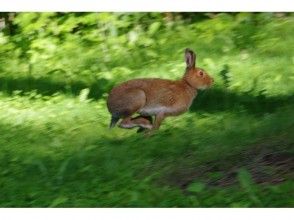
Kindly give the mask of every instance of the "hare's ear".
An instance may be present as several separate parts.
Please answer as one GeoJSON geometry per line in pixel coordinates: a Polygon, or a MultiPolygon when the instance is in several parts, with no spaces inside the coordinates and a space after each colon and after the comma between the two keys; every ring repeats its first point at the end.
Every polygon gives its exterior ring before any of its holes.
{"type": "Polygon", "coordinates": [[[185,50],[185,59],[187,67],[187,68],[191,69],[189,68],[195,68],[196,60],[196,55],[191,49],[187,48],[185,50]]]}

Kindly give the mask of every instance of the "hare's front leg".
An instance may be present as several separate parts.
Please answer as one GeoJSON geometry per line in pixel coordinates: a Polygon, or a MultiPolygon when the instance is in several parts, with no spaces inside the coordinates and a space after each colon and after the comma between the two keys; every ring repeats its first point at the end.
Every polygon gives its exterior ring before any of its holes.
{"type": "Polygon", "coordinates": [[[155,116],[155,120],[151,130],[146,131],[146,136],[149,136],[153,134],[155,130],[158,130],[161,124],[161,123],[165,118],[166,117],[164,113],[159,113],[155,116]]]}
{"type": "Polygon", "coordinates": [[[165,117],[164,113],[158,113],[155,117],[155,121],[153,125],[152,130],[156,130],[159,129],[160,126],[162,121],[163,121],[165,117]]]}

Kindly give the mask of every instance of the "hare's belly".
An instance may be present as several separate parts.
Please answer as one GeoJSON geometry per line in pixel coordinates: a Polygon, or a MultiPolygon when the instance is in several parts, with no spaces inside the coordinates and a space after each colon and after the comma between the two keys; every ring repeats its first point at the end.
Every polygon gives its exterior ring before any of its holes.
{"type": "Polygon", "coordinates": [[[138,114],[145,115],[155,115],[161,113],[166,113],[171,111],[173,110],[169,107],[163,106],[147,106],[145,107],[144,107],[138,111],[140,113],[138,114]]]}
{"type": "Polygon", "coordinates": [[[175,107],[171,106],[146,106],[144,107],[138,111],[139,114],[148,116],[155,115],[162,113],[168,115],[178,115],[176,114],[181,113],[187,110],[184,108],[175,107]]]}

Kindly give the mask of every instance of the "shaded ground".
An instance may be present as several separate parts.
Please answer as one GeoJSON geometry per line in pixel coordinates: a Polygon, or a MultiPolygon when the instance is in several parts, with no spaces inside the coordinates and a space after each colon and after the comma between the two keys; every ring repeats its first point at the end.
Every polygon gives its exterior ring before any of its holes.
{"type": "Polygon", "coordinates": [[[182,169],[174,170],[165,177],[166,183],[180,188],[185,192],[187,188],[192,182],[197,181],[203,182],[210,187],[219,186],[223,187],[232,185],[237,183],[238,181],[237,177],[239,170],[244,168],[250,172],[253,180],[257,184],[277,184],[290,179],[294,180],[294,153],[286,150],[287,149],[293,149],[294,143],[293,139],[290,138],[285,135],[278,136],[271,139],[263,140],[251,146],[248,151],[242,153],[242,155],[235,155],[231,156],[239,158],[226,158],[229,160],[224,163],[223,161],[210,161],[204,165],[190,169],[182,169]],[[234,161],[235,163],[231,163],[228,161],[234,161]]]}

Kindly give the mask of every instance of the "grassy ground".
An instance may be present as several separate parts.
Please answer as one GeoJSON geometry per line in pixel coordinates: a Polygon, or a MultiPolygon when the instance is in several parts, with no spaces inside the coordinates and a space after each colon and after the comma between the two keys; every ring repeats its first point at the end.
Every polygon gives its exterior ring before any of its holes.
{"type": "Polygon", "coordinates": [[[96,101],[85,99],[82,95],[78,97],[59,95],[49,98],[45,96],[8,96],[1,94],[1,105],[1,137],[0,141],[1,151],[1,176],[0,180],[1,190],[0,204],[4,207],[37,207],[41,206],[62,207],[133,207],[214,206],[220,207],[283,206],[293,206],[290,193],[293,185],[293,120],[293,105],[280,106],[272,112],[263,114],[251,113],[247,110],[224,110],[212,109],[211,112],[203,110],[199,113],[192,108],[190,112],[179,117],[167,119],[158,134],[147,139],[133,131],[116,129],[108,130],[109,117],[106,111],[104,100],[96,101]]]}
{"type": "MultiPolygon", "coordinates": [[[[89,80],[81,73],[71,78],[70,84],[66,75],[57,71],[49,73],[40,60],[34,67],[33,75],[28,74],[25,68],[1,57],[6,65],[0,73],[0,207],[293,207],[293,171],[294,167],[293,152],[294,139],[293,82],[293,52],[290,47],[293,43],[293,17],[272,21],[261,28],[256,36],[267,34],[263,40],[257,42],[255,47],[242,49],[231,48],[232,44],[230,37],[216,26],[213,19],[186,27],[180,25],[177,31],[163,33],[157,38],[166,40],[150,51],[152,59],[140,57],[138,50],[133,57],[113,55],[117,59],[106,64],[112,67],[98,74],[102,77],[89,80]],[[189,112],[177,117],[166,119],[158,132],[150,138],[146,138],[132,130],[108,129],[110,117],[105,102],[109,90],[114,84],[131,78],[144,77],[179,78],[184,71],[183,49],[188,46],[196,50],[198,66],[203,67],[215,78],[216,84],[212,89],[199,93],[189,112]],[[152,50],[158,52],[158,56],[152,54],[152,50]],[[210,41],[211,35],[216,37],[210,41]]],[[[81,66],[88,57],[74,54],[63,58],[71,64],[63,68],[81,68],[70,63],[70,59],[81,66]]],[[[88,53],[95,54],[90,48],[88,53]]]]}

